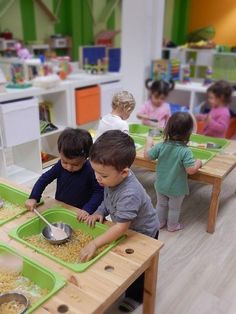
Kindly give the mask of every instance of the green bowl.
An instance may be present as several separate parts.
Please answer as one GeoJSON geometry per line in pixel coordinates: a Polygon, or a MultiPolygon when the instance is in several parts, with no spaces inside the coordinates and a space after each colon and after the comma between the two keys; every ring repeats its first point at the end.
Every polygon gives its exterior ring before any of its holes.
{"type": "Polygon", "coordinates": [[[28,309],[25,313],[26,314],[32,313],[46,301],[59,291],[65,284],[66,282],[64,278],[56,273],[40,265],[23,255],[17,253],[17,251],[13,249],[9,246],[0,242],[0,254],[10,254],[14,255],[19,256],[23,259],[23,266],[22,275],[28,278],[37,285],[41,288],[46,288],[49,292],[44,296],[43,296],[36,302],[31,306],[28,309]]]}
{"type": "Polygon", "coordinates": [[[134,135],[132,134],[131,136],[133,139],[135,143],[136,151],[143,148],[145,145],[145,137],[134,135]]]}
{"type": "MultiPolygon", "coordinates": [[[[45,227],[45,223],[40,219],[38,217],[34,217],[23,224],[17,227],[9,232],[9,236],[22,243],[32,248],[42,254],[70,269],[76,272],[81,272],[85,270],[119,243],[125,237],[122,237],[116,241],[114,241],[107,246],[100,254],[96,256],[91,260],[87,262],[81,263],[68,263],[56,257],[40,248],[28,242],[23,238],[33,235],[41,233],[42,229],[45,227]]],[[[62,222],[70,225],[73,230],[77,230],[79,229],[95,238],[104,233],[108,228],[108,226],[97,222],[95,227],[91,228],[82,222],[78,222],[77,218],[76,213],[64,208],[59,206],[56,206],[49,209],[42,214],[48,221],[52,223],[57,222],[62,222]]]]}

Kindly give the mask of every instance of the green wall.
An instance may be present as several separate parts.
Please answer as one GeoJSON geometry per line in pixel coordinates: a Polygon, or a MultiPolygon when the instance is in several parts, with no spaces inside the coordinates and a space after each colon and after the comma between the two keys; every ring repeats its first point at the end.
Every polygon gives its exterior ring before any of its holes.
{"type": "MultiPolygon", "coordinates": [[[[38,4],[32,0],[16,0],[0,21],[0,30],[11,30],[15,38],[25,41],[23,42],[36,41],[42,44],[50,35],[57,33],[72,36],[73,46],[72,52],[74,61],[78,59],[78,45],[90,45],[94,43],[94,35],[104,29],[120,29],[121,21],[120,12],[121,8],[118,5],[110,17],[106,22],[95,25],[92,15],[96,16],[101,13],[108,1],[114,1],[112,0],[61,0],[61,6],[58,15],[59,23],[52,23],[47,16],[42,11],[38,4]],[[89,2],[91,4],[92,14],[90,10],[89,2]]],[[[55,10],[57,6],[58,0],[43,0],[49,9],[55,10]]],[[[117,47],[120,44],[119,35],[114,42],[117,47]]]]}

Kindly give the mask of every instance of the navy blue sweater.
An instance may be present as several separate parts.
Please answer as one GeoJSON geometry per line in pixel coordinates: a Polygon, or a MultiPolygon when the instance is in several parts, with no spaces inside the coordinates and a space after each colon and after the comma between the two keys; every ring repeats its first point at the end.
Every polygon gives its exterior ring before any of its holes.
{"type": "Polygon", "coordinates": [[[29,198],[36,199],[38,203],[41,198],[43,192],[47,185],[56,179],[57,179],[57,185],[56,190],[55,199],[76,207],[86,210],[90,215],[94,212],[103,200],[104,195],[103,188],[99,185],[97,181],[93,170],[88,160],[84,163],[83,167],[78,171],[74,172],[70,172],[64,169],[61,164],[60,159],[50,170],[46,172],[38,179],[33,188],[29,198]]]}

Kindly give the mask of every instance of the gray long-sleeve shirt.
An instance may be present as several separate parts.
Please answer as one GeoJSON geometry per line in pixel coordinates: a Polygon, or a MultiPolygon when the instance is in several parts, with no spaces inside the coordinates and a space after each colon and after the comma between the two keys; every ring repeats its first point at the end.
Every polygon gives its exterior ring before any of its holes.
{"type": "Polygon", "coordinates": [[[141,184],[134,175],[132,171],[130,171],[129,176],[123,180],[120,184],[114,187],[104,189],[104,200],[98,208],[94,214],[99,214],[105,217],[110,214],[112,221],[118,223],[127,222],[131,222],[130,229],[144,234],[149,236],[154,237],[159,229],[159,221],[157,211],[153,206],[150,198],[141,184]]]}

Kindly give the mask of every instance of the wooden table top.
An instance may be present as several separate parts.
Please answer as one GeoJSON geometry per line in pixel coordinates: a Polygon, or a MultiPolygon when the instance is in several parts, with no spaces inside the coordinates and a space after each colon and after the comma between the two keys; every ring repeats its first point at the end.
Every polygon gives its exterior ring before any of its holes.
{"type": "MultiPolygon", "coordinates": [[[[16,219],[9,222],[1,227],[1,241],[16,249],[20,253],[28,257],[42,265],[64,276],[67,281],[66,286],[44,304],[42,307],[35,311],[36,314],[58,313],[57,308],[61,305],[66,305],[70,310],[66,313],[75,314],[101,313],[106,309],[119,297],[136,278],[148,268],[152,259],[159,251],[164,244],[160,241],[149,237],[129,230],[127,233],[127,238],[90,267],[84,273],[76,273],[66,268],[43,255],[40,254],[18,242],[8,237],[8,231],[20,225],[29,219],[34,217],[34,213],[28,212],[16,219]],[[126,253],[126,249],[134,249],[133,255],[126,253]],[[106,266],[111,266],[112,271],[105,270],[106,266]]],[[[38,207],[41,212],[52,206],[60,204],[67,208],[72,209],[72,207],[54,200],[46,197],[44,205],[38,207]]],[[[10,182],[4,179],[0,179],[0,183],[5,183],[18,188],[27,192],[28,190],[10,182]]]]}
{"type": "MultiPolygon", "coordinates": [[[[222,179],[236,166],[236,141],[230,141],[229,145],[225,148],[223,153],[222,154],[218,153],[209,161],[201,168],[199,170],[196,174],[190,176],[190,178],[196,178],[200,175],[205,175],[215,177],[222,179]]],[[[135,163],[135,165],[145,167],[151,170],[155,170],[156,161],[145,160],[144,157],[144,149],[141,149],[137,151],[137,153],[135,163]]]]}

